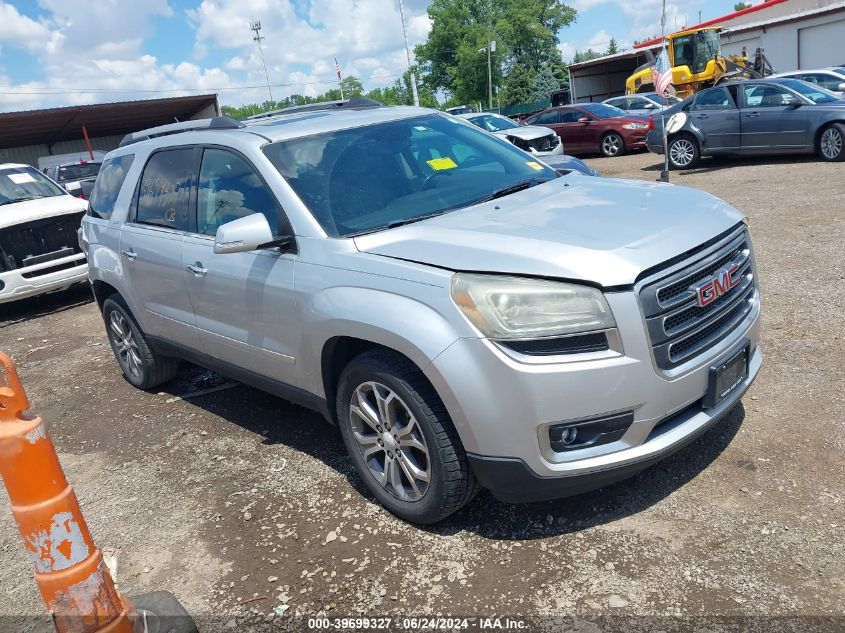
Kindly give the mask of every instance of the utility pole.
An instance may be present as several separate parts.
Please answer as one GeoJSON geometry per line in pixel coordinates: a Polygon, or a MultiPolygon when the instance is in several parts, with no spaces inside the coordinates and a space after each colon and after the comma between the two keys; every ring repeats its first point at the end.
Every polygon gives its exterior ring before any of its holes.
{"type": "Polygon", "coordinates": [[[404,13],[403,0],[399,0],[399,6],[406,52],[408,65],[410,76],[410,80],[413,97],[413,102],[415,106],[419,106],[419,97],[415,74],[411,69],[411,59],[404,13]]]}
{"type": "Polygon", "coordinates": [[[488,44],[487,48],[488,58],[488,108],[492,110],[492,66],[491,59],[492,51],[495,47],[495,41],[490,41],[488,37],[488,44]]]}
{"type": "Polygon", "coordinates": [[[260,35],[261,27],[260,21],[256,20],[254,21],[250,21],[250,28],[255,34],[253,40],[257,43],[263,67],[269,95],[269,98],[272,103],[273,97],[266,65],[261,44],[261,42],[264,38],[260,35]]]}

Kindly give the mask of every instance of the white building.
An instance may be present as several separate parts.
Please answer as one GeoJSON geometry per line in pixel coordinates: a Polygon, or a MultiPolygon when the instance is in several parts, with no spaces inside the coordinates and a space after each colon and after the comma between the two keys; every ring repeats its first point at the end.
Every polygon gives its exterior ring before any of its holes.
{"type": "MultiPolygon", "coordinates": [[[[761,48],[772,67],[778,72],[845,64],[845,0],[770,0],[746,9],[678,30],[708,26],[722,26],[721,41],[722,53],[727,56],[745,52],[753,59],[756,48],[761,48]]],[[[660,47],[660,38],[638,44],[634,49],[569,66],[573,99],[580,102],[599,101],[625,93],[625,80],[642,64],[646,62],[646,51],[651,50],[656,54],[660,47]]]]}

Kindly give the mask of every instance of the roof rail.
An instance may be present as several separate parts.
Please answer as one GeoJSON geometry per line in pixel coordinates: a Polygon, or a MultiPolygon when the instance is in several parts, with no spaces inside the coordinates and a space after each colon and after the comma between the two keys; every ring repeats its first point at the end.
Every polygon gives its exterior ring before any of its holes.
{"type": "Polygon", "coordinates": [[[154,138],[187,131],[214,129],[235,129],[245,127],[242,123],[228,116],[218,116],[213,118],[184,121],[155,127],[128,134],[120,142],[119,147],[154,138]]]}
{"type": "Polygon", "coordinates": [[[257,120],[278,115],[314,111],[324,111],[342,109],[362,109],[384,107],[383,103],[372,99],[361,97],[356,97],[346,100],[340,100],[320,102],[288,107],[253,115],[246,118],[247,121],[257,120]]]}

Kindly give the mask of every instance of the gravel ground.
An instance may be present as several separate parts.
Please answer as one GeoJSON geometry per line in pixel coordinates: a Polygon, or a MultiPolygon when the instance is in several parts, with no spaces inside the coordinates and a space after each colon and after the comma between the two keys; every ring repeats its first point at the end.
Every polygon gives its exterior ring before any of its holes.
{"type": "MultiPolygon", "coordinates": [[[[35,411],[46,420],[97,542],[117,563],[118,588],[129,594],[160,589],[174,592],[206,630],[306,630],[309,616],[387,616],[398,629],[404,615],[511,616],[538,630],[761,630],[845,630],[845,380],[841,316],[845,311],[845,166],[800,159],[707,162],[692,172],[672,174],[672,182],[712,192],[746,213],[751,220],[764,302],[763,329],[764,368],[742,404],[716,429],[675,456],[628,481],[589,496],[529,506],[505,506],[484,492],[463,511],[437,527],[419,528],[398,521],[371,500],[352,471],[336,430],[312,412],[240,385],[202,397],[172,401],[175,396],[225,383],[223,377],[189,366],[162,392],[140,393],[122,379],[105,341],[102,324],[85,286],[60,294],[0,307],[0,346],[16,359],[35,411]]],[[[42,630],[46,625],[28,616],[44,612],[4,495],[0,505],[0,630],[42,630]]],[[[656,157],[647,153],[588,161],[605,175],[653,180],[660,175],[656,157]]]]}

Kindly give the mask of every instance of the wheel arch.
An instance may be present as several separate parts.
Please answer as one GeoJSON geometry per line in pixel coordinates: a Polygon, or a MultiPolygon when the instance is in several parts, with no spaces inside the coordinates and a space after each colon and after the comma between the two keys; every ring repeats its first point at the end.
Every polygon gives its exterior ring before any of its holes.
{"type": "Polygon", "coordinates": [[[826,121],[817,128],[814,135],[813,143],[813,147],[814,151],[818,150],[820,139],[823,132],[829,127],[835,124],[839,124],[845,126],[845,118],[841,119],[835,119],[826,121]]]}

